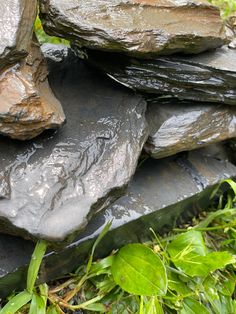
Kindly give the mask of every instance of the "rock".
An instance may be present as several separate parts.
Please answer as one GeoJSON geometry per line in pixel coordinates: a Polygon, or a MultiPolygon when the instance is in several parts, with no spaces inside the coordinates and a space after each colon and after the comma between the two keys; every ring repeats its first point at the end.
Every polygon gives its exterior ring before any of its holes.
{"type": "Polygon", "coordinates": [[[77,232],[81,231],[95,212],[106,206],[123,193],[135,170],[139,156],[148,134],[145,117],[146,102],[140,97],[134,94],[91,69],[71,53],[60,62],[50,61],[51,72],[49,77],[52,89],[64,107],[69,122],[57,132],[44,134],[35,140],[24,143],[20,143],[0,138],[0,230],[30,238],[41,238],[51,241],[62,242],[65,238],[69,241],[77,232]]]}
{"type": "Polygon", "coordinates": [[[75,42],[80,47],[85,47],[93,49],[101,50],[122,52],[141,57],[150,57],[162,54],[171,54],[179,52],[188,53],[196,53],[222,46],[226,39],[226,37],[220,17],[219,9],[210,4],[205,0],[186,0],[182,1],[176,0],[164,0],[160,1],[144,0],[69,0],[41,0],[40,5],[41,12],[40,17],[42,18],[44,27],[48,34],[62,37],[75,42]]]}
{"type": "MultiPolygon", "coordinates": [[[[40,274],[40,281],[48,281],[59,277],[72,271],[85,261],[90,253],[92,244],[107,222],[112,220],[112,225],[110,231],[97,248],[95,258],[104,257],[112,251],[127,243],[150,239],[151,234],[149,228],[153,228],[158,233],[164,232],[181,223],[189,221],[199,210],[207,208],[211,194],[222,179],[236,177],[236,167],[229,163],[212,157],[205,157],[196,151],[176,157],[159,160],[149,159],[138,168],[127,194],[115,202],[112,206],[97,213],[91,220],[85,230],[72,244],[61,250],[47,254],[44,259],[40,274]]],[[[25,288],[26,266],[28,265],[33,246],[29,241],[1,234],[0,239],[0,297],[6,296],[14,290],[25,288]]]]}
{"type": "Polygon", "coordinates": [[[14,139],[25,140],[32,139],[47,129],[54,129],[60,127],[65,121],[65,117],[60,102],[56,99],[51,90],[48,83],[47,76],[48,74],[46,62],[40,50],[39,46],[36,42],[32,42],[30,52],[27,58],[21,64],[17,64],[6,70],[0,74],[0,134],[10,137],[14,139]]]}
{"type": "Polygon", "coordinates": [[[149,125],[150,131],[149,139],[145,145],[145,151],[154,158],[161,158],[172,155],[182,151],[188,151],[219,142],[235,137],[236,137],[236,107],[218,104],[217,105],[204,103],[195,103],[188,101],[181,101],[177,99],[160,98],[158,101],[153,101],[149,103],[147,114],[147,120],[149,125]]]}
{"type": "Polygon", "coordinates": [[[232,105],[236,105],[236,50],[223,47],[214,51],[207,52],[194,56],[181,56],[177,55],[173,56],[160,57],[154,60],[141,60],[120,55],[121,54],[110,54],[99,52],[88,51],[87,53],[89,62],[105,72],[112,78],[124,85],[133,89],[147,93],[171,95],[183,99],[208,102],[221,102],[232,105]]]}
{"type": "Polygon", "coordinates": [[[27,55],[31,40],[33,31],[34,23],[36,17],[37,7],[37,0],[1,0],[0,11],[0,17],[1,15],[0,24],[0,69],[1,69],[10,64],[14,63],[27,55]]]}
{"type": "Polygon", "coordinates": [[[230,41],[229,46],[229,48],[234,49],[236,49],[236,12],[234,15],[230,16],[226,22],[226,34],[230,41]]]}

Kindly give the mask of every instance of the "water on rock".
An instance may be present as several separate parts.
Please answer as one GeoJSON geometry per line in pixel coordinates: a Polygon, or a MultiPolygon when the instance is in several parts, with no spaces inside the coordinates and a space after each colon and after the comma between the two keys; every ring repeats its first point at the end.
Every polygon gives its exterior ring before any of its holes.
{"type": "Polygon", "coordinates": [[[222,46],[226,39],[226,37],[220,16],[219,9],[210,4],[207,0],[163,0],[161,1],[153,0],[55,0],[40,0],[41,16],[45,30],[48,34],[62,37],[75,42],[78,46],[101,50],[122,52],[141,57],[154,56],[160,54],[170,54],[179,52],[188,53],[198,53],[210,49],[222,46]]]}
{"type": "Polygon", "coordinates": [[[37,42],[33,41],[29,50],[29,54],[26,59],[1,72],[0,77],[0,134],[16,139],[23,140],[34,138],[46,129],[54,129],[60,127],[65,121],[65,117],[60,102],[56,99],[51,90],[48,83],[47,76],[48,74],[46,62],[40,50],[39,44],[37,42]]]}
{"type": "Polygon", "coordinates": [[[161,98],[158,100],[154,100],[149,102],[147,114],[147,120],[149,125],[150,133],[147,143],[145,145],[145,151],[154,158],[161,158],[172,155],[182,151],[188,151],[232,138],[236,136],[236,107],[219,104],[203,103],[197,103],[189,101],[181,101],[177,99],[169,98],[161,98]]]}
{"type": "MultiPolygon", "coordinates": [[[[40,280],[45,282],[69,273],[83,263],[90,253],[92,244],[108,221],[112,221],[111,230],[98,247],[95,258],[100,258],[127,243],[150,239],[150,227],[159,233],[168,230],[174,226],[187,221],[199,211],[208,206],[212,192],[222,180],[236,176],[236,167],[226,161],[195,151],[170,158],[159,160],[150,159],[144,162],[138,169],[126,195],[117,200],[114,204],[93,216],[83,233],[67,247],[56,252],[49,253],[44,259],[40,275],[40,280]]],[[[25,240],[2,234],[0,238],[0,297],[8,295],[13,289],[24,289],[26,274],[26,266],[29,262],[33,248],[33,244],[25,240]]],[[[66,221],[68,214],[63,217],[66,221]]],[[[225,189],[230,187],[226,184],[225,189]]]]}
{"type": "Polygon", "coordinates": [[[110,54],[102,52],[87,51],[88,59],[90,63],[107,73],[110,77],[130,88],[147,93],[172,95],[181,99],[186,99],[207,102],[224,102],[225,104],[236,105],[236,50],[225,46],[216,50],[202,53],[198,55],[186,56],[175,55],[163,57],[159,57],[154,60],[143,60],[127,57],[120,54],[110,54]]]}
{"type": "Polygon", "coordinates": [[[91,69],[71,53],[63,58],[65,51],[63,49],[61,62],[50,61],[50,81],[52,89],[64,107],[67,117],[67,124],[59,130],[45,134],[34,140],[26,142],[11,141],[3,136],[0,140],[0,224],[2,232],[12,233],[31,238],[42,238],[52,241],[62,241],[82,229],[95,212],[106,206],[113,200],[119,197],[123,192],[135,170],[143,145],[148,136],[145,115],[146,103],[141,97],[134,94],[91,69]]]}
{"type": "Polygon", "coordinates": [[[0,69],[1,69],[10,64],[14,63],[27,55],[31,40],[33,31],[33,27],[36,16],[37,8],[37,0],[1,0],[0,7],[0,39],[1,37],[0,46],[0,69]]]}

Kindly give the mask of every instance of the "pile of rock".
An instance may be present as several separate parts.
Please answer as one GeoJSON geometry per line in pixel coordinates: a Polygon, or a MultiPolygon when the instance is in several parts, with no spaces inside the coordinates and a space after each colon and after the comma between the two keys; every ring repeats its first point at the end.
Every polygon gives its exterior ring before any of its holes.
{"type": "Polygon", "coordinates": [[[0,32],[2,40],[0,46],[0,133],[5,136],[0,137],[0,253],[0,296],[8,294],[11,289],[24,285],[25,271],[34,244],[28,240],[45,239],[55,246],[61,245],[57,253],[52,251],[45,257],[41,280],[49,280],[72,270],[79,255],[81,261],[87,256],[95,238],[108,221],[112,220],[110,235],[105,239],[99,255],[107,254],[112,249],[130,241],[138,241],[149,236],[149,226],[159,232],[193,216],[197,211],[208,206],[211,193],[222,180],[236,176],[235,157],[236,119],[236,94],[236,50],[227,47],[229,40],[225,33],[219,10],[204,0],[131,0],[40,0],[40,15],[45,29],[49,34],[65,38],[71,42],[72,49],[59,45],[45,44],[40,48],[32,33],[36,10],[36,1],[4,0],[0,32]],[[57,128],[63,124],[62,128],[41,133],[46,129],[57,128]]]}

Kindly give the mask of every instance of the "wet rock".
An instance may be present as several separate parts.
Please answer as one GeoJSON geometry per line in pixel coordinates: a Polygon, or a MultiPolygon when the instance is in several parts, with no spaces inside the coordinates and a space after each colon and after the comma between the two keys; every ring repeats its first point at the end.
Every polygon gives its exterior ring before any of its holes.
{"type": "MultiPolygon", "coordinates": [[[[172,227],[187,221],[200,210],[208,206],[211,193],[221,180],[232,177],[236,177],[236,167],[229,163],[212,157],[206,157],[196,151],[176,157],[159,160],[149,159],[138,168],[127,194],[115,202],[112,206],[97,213],[91,220],[83,233],[70,245],[60,251],[49,253],[44,259],[40,275],[40,281],[48,281],[59,277],[70,272],[83,263],[90,253],[92,244],[107,222],[112,220],[112,225],[110,231],[97,248],[95,258],[100,258],[105,256],[113,250],[127,243],[150,239],[150,227],[159,233],[168,230],[172,227]]],[[[25,284],[26,270],[34,245],[27,241],[2,234],[0,238],[0,296],[6,296],[14,289],[23,288],[25,284]]]]}
{"type": "Polygon", "coordinates": [[[228,18],[228,20],[226,22],[226,31],[227,37],[228,37],[230,41],[229,46],[229,48],[234,49],[236,49],[236,14],[235,14],[228,18]]]}
{"type": "Polygon", "coordinates": [[[36,42],[32,42],[29,54],[25,60],[7,69],[0,74],[0,134],[16,139],[23,140],[27,140],[35,137],[47,129],[54,129],[59,127],[65,122],[65,117],[60,102],[56,99],[51,90],[48,83],[47,76],[48,74],[46,62],[40,50],[39,46],[36,42]]]}
{"type": "Polygon", "coordinates": [[[207,52],[194,56],[181,56],[177,55],[173,56],[160,57],[154,60],[142,60],[126,57],[119,54],[108,54],[101,52],[87,51],[88,59],[90,63],[107,73],[112,78],[124,85],[136,90],[148,93],[172,95],[181,99],[185,99],[208,102],[221,102],[232,105],[236,105],[236,50],[223,47],[215,51],[207,52]]]}
{"type": "Polygon", "coordinates": [[[158,54],[170,54],[178,52],[191,53],[198,53],[203,51],[221,46],[225,41],[226,36],[223,30],[222,22],[220,18],[219,10],[205,0],[201,1],[197,0],[183,0],[185,1],[171,0],[154,1],[152,0],[92,0],[41,0],[41,16],[45,30],[48,34],[62,37],[75,42],[78,46],[101,50],[123,52],[141,57],[148,56],[154,56],[158,54]]]}
{"type": "Polygon", "coordinates": [[[135,170],[140,152],[147,137],[147,130],[145,116],[146,103],[141,97],[134,94],[91,69],[71,53],[60,62],[50,61],[50,83],[53,91],[64,107],[69,122],[57,132],[45,134],[33,141],[21,143],[0,138],[0,227],[2,231],[32,238],[42,238],[52,241],[70,240],[74,233],[83,228],[94,213],[109,204],[113,200],[119,197],[124,190],[135,170]]]}
{"type": "Polygon", "coordinates": [[[182,151],[188,151],[226,140],[230,138],[236,137],[236,108],[232,106],[221,105],[219,104],[196,103],[188,101],[181,101],[177,99],[160,98],[159,100],[150,102],[148,106],[147,119],[149,125],[150,131],[149,139],[145,145],[145,151],[154,158],[161,158],[172,155],[182,151]]]}
{"type": "Polygon", "coordinates": [[[0,11],[0,39],[1,37],[0,46],[0,70],[7,65],[14,63],[27,55],[31,40],[33,31],[34,23],[36,17],[37,7],[37,0],[1,0],[0,11]]]}

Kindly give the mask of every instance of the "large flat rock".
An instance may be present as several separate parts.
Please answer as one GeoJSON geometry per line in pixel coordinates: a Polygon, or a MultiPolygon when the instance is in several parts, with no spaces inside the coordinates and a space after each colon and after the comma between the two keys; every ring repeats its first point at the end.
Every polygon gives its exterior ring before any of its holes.
{"type": "MultiPolygon", "coordinates": [[[[97,249],[95,258],[100,258],[105,256],[113,250],[127,243],[150,239],[151,235],[149,228],[153,228],[157,233],[167,231],[172,227],[187,221],[200,210],[208,206],[213,189],[224,179],[236,176],[236,167],[225,161],[202,154],[196,151],[173,158],[159,160],[149,159],[139,167],[126,196],[119,199],[110,207],[99,212],[92,218],[84,232],[72,243],[60,251],[48,253],[44,259],[40,274],[40,281],[48,281],[59,277],[70,272],[83,263],[90,253],[92,244],[107,222],[112,220],[112,225],[109,232],[97,249]]],[[[21,289],[25,286],[26,266],[28,265],[33,246],[31,242],[11,236],[0,234],[0,297],[8,294],[14,289],[21,289]]]]}
{"type": "Polygon", "coordinates": [[[36,17],[37,7],[37,0],[1,0],[0,7],[0,39],[1,37],[0,46],[0,69],[19,60],[27,55],[31,40],[33,31],[34,23],[36,17]]]}
{"type": "Polygon", "coordinates": [[[141,57],[154,56],[160,54],[170,54],[179,52],[188,53],[198,53],[203,51],[221,46],[225,41],[225,35],[220,17],[219,10],[206,0],[186,0],[182,1],[176,0],[101,0],[40,0],[41,16],[45,30],[48,34],[62,37],[75,42],[78,46],[101,50],[123,52],[141,57]]]}
{"type": "Polygon", "coordinates": [[[172,95],[181,99],[185,99],[208,102],[221,102],[232,105],[236,105],[236,51],[225,46],[214,51],[206,52],[194,56],[184,56],[176,55],[163,57],[159,57],[154,60],[140,60],[135,58],[131,58],[117,54],[109,54],[102,52],[87,51],[88,59],[92,64],[105,72],[112,78],[124,85],[136,90],[148,93],[172,95]]]}
{"type": "Polygon", "coordinates": [[[23,140],[32,139],[47,129],[55,129],[61,126],[65,121],[65,116],[60,103],[53,94],[49,86],[47,78],[48,74],[46,61],[43,57],[38,43],[34,40],[31,44],[29,51],[29,54],[26,59],[3,71],[0,75],[0,134],[16,139],[23,140]]]}
{"type": "MultiPolygon", "coordinates": [[[[49,77],[52,89],[64,107],[68,120],[67,124],[58,131],[45,134],[32,141],[21,143],[0,137],[0,229],[5,232],[32,238],[42,238],[51,241],[62,241],[66,238],[69,241],[73,234],[81,231],[95,212],[106,206],[113,200],[119,197],[123,192],[134,172],[144,143],[147,138],[147,130],[145,116],[146,103],[141,97],[134,94],[91,69],[71,53],[64,57],[66,51],[62,50],[62,57],[61,62],[51,61],[50,66],[51,73],[49,77]]],[[[46,55],[47,49],[43,48],[46,55]]]]}
{"type": "Polygon", "coordinates": [[[161,98],[157,100],[150,101],[148,105],[147,118],[150,130],[150,134],[147,142],[144,147],[147,153],[151,155],[154,158],[161,158],[173,155],[182,151],[188,151],[236,137],[236,107],[218,104],[217,105],[209,103],[197,103],[189,101],[181,101],[177,99],[169,98],[161,98]]]}

